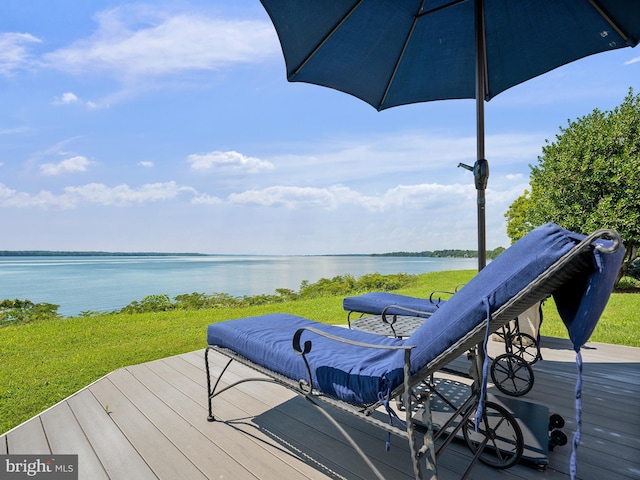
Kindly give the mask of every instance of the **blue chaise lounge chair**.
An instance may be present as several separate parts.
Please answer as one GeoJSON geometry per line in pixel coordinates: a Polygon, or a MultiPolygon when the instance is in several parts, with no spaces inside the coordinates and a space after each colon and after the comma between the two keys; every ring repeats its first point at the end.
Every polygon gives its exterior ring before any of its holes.
{"type": "MultiPolygon", "coordinates": [[[[596,232],[588,237],[572,233],[554,224],[546,224],[532,231],[505,251],[463,287],[408,338],[398,339],[325,324],[288,314],[274,314],[226,321],[209,325],[207,332],[208,347],[205,352],[210,421],[214,421],[213,399],[238,383],[218,389],[218,383],[229,364],[236,360],[266,375],[269,379],[304,396],[316,406],[320,402],[339,407],[389,432],[408,439],[415,478],[422,478],[422,463],[435,479],[437,458],[447,442],[436,449],[435,442],[438,438],[431,427],[429,395],[415,400],[411,388],[468,350],[475,351],[477,345],[485,343],[489,335],[536,302],[553,294],[580,361],[580,348],[589,337],[607,302],[622,260],[623,251],[618,234],[609,230],[596,232]],[[389,400],[401,395],[405,406],[405,425],[391,425],[371,413],[382,405],[390,411],[389,400]],[[412,418],[415,401],[423,402],[421,422],[427,427],[420,446],[412,418]],[[215,375],[210,369],[209,355],[214,350],[230,358],[226,368],[215,375]]],[[[473,395],[459,410],[457,429],[486,434],[485,440],[468,442],[471,447],[481,451],[488,442],[490,455],[500,457],[499,468],[509,466],[522,450],[516,430],[512,438],[494,434],[486,412],[494,407],[485,401],[487,368],[480,355],[475,358],[473,395]]],[[[378,478],[384,478],[369,460],[362,456],[378,478]]],[[[359,453],[357,443],[347,438],[359,453]]]]}
{"type": "MultiPolygon", "coordinates": [[[[453,291],[433,291],[428,298],[415,297],[386,292],[372,292],[343,298],[343,309],[348,312],[347,321],[349,328],[377,334],[401,338],[410,336],[427,319],[446,303],[446,298],[456,293],[460,286],[453,291]]],[[[516,318],[497,331],[494,335],[504,341],[505,353],[491,359],[490,369],[491,377],[496,387],[502,392],[511,396],[522,396],[530,391],[534,383],[534,373],[531,365],[541,359],[539,331],[537,327],[535,336],[520,330],[520,318],[516,318]]],[[[542,320],[542,311],[540,301],[530,307],[538,311],[538,327],[542,320]]],[[[527,315],[532,316],[531,311],[527,310],[522,321],[526,323],[527,315]]]]}

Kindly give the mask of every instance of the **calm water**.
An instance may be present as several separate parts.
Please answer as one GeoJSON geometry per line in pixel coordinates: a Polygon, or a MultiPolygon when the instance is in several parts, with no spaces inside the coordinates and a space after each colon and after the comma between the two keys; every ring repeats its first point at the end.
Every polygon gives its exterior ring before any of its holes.
{"type": "Polygon", "coordinates": [[[303,280],[313,283],[320,279],[349,274],[358,277],[370,273],[392,274],[399,273],[415,274],[442,270],[477,269],[477,259],[448,259],[400,257],[340,256],[142,256],[137,257],[113,256],[78,257],[71,256],[47,257],[0,257],[0,299],[28,299],[34,302],[45,302],[60,305],[59,314],[66,316],[76,315],[83,311],[113,311],[152,294],[167,294],[172,298],[177,295],[196,292],[207,293],[225,293],[235,296],[273,294],[278,287],[298,291],[303,280]]]}

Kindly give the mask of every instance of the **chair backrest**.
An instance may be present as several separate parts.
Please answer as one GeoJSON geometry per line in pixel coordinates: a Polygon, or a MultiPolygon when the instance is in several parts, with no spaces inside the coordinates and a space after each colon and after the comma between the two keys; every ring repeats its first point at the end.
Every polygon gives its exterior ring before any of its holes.
{"type": "Polygon", "coordinates": [[[453,345],[456,349],[469,347],[484,337],[485,319],[490,318],[488,329],[493,332],[535,303],[554,293],[560,298],[560,305],[564,306],[563,320],[577,330],[576,322],[584,323],[585,312],[592,308],[587,320],[595,325],[608,299],[612,289],[611,275],[617,273],[622,257],[620,252],[612,258],[603,261],[600,251],[592,246],[592,237],[575,234],[551,222],[533,230],[502,253],[445,303],[412,335],[406,339],[406,345],[417,345],[412,354],[413,373],[428,365],[433,369],[433,362],[440,356],[444,358],[453,345]],[[463,347],[459,342],[465,336],[468,340],[463,347]],[[598,288],[586,288],[596,284],[598,288]]]}
{"type": "Polygon", "coordinates": [[[576,351],[589,339],[607,303],[616,281],[624,257],[625,251],[618,237],[610,240],[599,239],[594,242],[595,246],[593,252],[594,268],[589,276],[580,278],[580,281],[566,283],[554,293],[554,297],[557,309],[567,329],[570,338],[576,351]]]}

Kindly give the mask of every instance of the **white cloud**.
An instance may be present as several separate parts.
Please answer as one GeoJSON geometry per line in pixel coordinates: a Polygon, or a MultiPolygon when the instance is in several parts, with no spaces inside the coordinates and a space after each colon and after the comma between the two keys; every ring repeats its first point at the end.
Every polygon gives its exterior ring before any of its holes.
{"type": "Polygon", "coordinates": [[[293,208],[313,206],[333,208],[338,204],[343,202],[343,196],[353,197],[352,191],[347,188],[339,186],[324,188],[285,186],[273,186],[260,190],[251,190],[244,192],[230,195],[228,199],[230,203],[245,204],[251,204],[265,206],[284,206],[289,208],[293,208]]]}
{"type": "Polygon", "coordinates": [[[202,15],[188,13],[173,15],[160,12],[155,8],[146,8],[139,6],[128,6],[100,12],[95,17],[99,29],[90,37],[79,41],[68,47],[49,53],[44,57],[47,64],[58,69],[74,72],[103,72],[122,79],[131,79],[177,73],[189,70],[214,70],[234,64],[258,61],[279,53],[278,42],[273,28],[268,22],[251,20],[225,20],[202,15]]]}
{"type": "Polygon", "coordinates": [[[52,208],[70,208],[74,206],[72,201],[66,196],[62,195],[55,195],[48,191],[43,190],[34,195],[27,193],[14,190],[7,187],[3,184],[0,184],[0,207],[34,208],[41,208],[45,209],[52,208]]]}
{"type": "Polygon", "coordinates": [[[154,166],[154,162],[150,161],[142,161],[138,162],[138,165],[146,168],[150,168],[154,166]]]}
{"type": "Polygon", "coordinates": [[[210,170],[218,168],[229,168],[246,171],[251,173],[255,173],[262,170],[269,170],[274,168],[273,164],[267,161],[254,157],[250,157],[234,151],[214,151],[206,154],[193,154],[188,156],[187,161],[191,164],[191,168],[195,170],[210,170]]]}
{"type": "Polygon", "coordinates": [[[629,65],[635,63],[640,62],[640,56],[633,58],[625,62],[625,65],[629,65]]]}
{"type": "Polygon", "coordinates": [[[207,194],[196,194],[191,201],[192,204],[197,205],[219,205],[224,203],[224,200],[218,197],[207,194]]]}
{"type": "Polygon", "coordinates": [[[0,135],[9,135],[20,134],[28,132],[30,129],[27,127],[16,127],[14,128],[0,129],[0,135]]]}
{"type": "Polygon", "coordinates": [[[100,108],[108,108],[109,106],[108,102],[104,102],[97,103],[93,101],[86,101],[82,100],[75,94],[71,92],[65,92],[59,97],[55,97],[52,104],[58,106],[63,105],[80,104],[85,106],[89,109],[92,110],[100,108]]]}
{"type": "Polygon", "coordinates": [[[15,196],[18,193],[14,190],[9,188],[5,185],[1,183],[0,184],[0,200],[6,201],[7,200],[15,196]]]}
{"type": "Polygon", "coordinates": [[[107,206],[113,205],[118,206],[128,206],[128,205],[162,201],[173,199],[183,192],[195,192],[192,188],[179,186],[173,181],[168,182],[141,185],[139,188],[132,188],[125,184],[114,187],[109,187],[103,184],[93,183],[78,187],[68,187],[64,188],[65,194],[75,199],[77,203],[92,203],[107,206]]]}
{"type": "Polygon", "coordinates": [[[54,100],[54,104],[57,105],[64,105],[78,103],[79,99],[78,98],[74,93],[70,92],[64,92],[61,97],[56,97],[54,100]]]}
{"type": "MultiPolygon", "coordinates": [[[[314,186],[342,183],[351,185],[368,183],[370,188],[378,190],[392,179],[398,183],[407,181],[444,184],[459,182],[473,184],[473,175],[457,167],[458,163],[474,165],[476,154],[476,140],[474,135],[459,135],[443,129],[438,131],[418,130],[402,133],[381,133],[374,136],[353,134],[347,138],[323,138],[317,143],[300,144],[293,142],[280,148],[288,153],[271,155],[268,159],[276,166],[278,175],[288,179],[288,184],[309,184],[311,178],[314,186]]],[[[534,163],[541,150],[543,134],[525,134],[487,135],[486,142],[491,173],[490,186],[499,173],[516,173],[527,170],[527,164],[534,163]]]]}
{"type": "Polygon", "coordinates": [[[15,33],[7,32],[5,33],[0,33],[0,74],[8,76],[12,75],[15,70],[22,68],[31,64],[32,58],[26,47],[28,44],[41,43],[40,39],[28,33],[15,33]]]}
{"type": "MultiPolygon", "coordinates": [[[[227,205],[295,210],[310,214],[331,211],[371,214],[390,213],[404,217],[422,218],[427,212],[429,217],[446,218],[448,222],[456,222],[460,219],[450,213],[466,206],[465,210],[472,217],[476,196],[474,186],[458,184],[445,185],[436,183],[411,185],[400,185],[390,188],[378,195],[365,194],[347,186],[335,185],[324,187],[273,186],[262,189],[255,189],[234,193],[223,198],[171,181],[134,187],[124,184],[111,187],[101,183],[65,187],[60,195],[44,190],[34,194],[13,190],[0,183],[0,207],[41,208],[56,208],[67,209],[90,205],[125,207],[176,200],[180,195],[185,195],[192,205],[217,207],[227,205]]],[[[492,212],[504,212],[517,196],[522,193],[522,186],[509,185],[504,188],[494,188],[487,190],[487,198],[492,212]]]]}
{"type": "Polygon", "coordinates": [[[520,173],[516,173],[518,174],[508,174],[505,176],[507,180],[514,181],[522,181],[524,177],[524,175],[520,173]]]}
{"type": "Polygon", "coordinates": [[[476,195],[475,190],[468,185],[454,184],[450,185],[432,184],[422,184],[420,185],[401,185],[387,191],[381,199],[380,208],[384,210],[395,207],[414,207],[421,208],[454,202],[472,198],[476,195]]]}
{"type": "Polygon", "coordinates": [[[366,195],[342,185],[336,185],[324,188],[306,187],[274,186],[259,190],[251,190],[240,193],[232,194],[227,198],[230,203],[266,206],[283,206],[287,208],[295,208],[318,207],[329,209],[335,209],[341,206],[358,206],[370,211],[384,211],[396,208],[422,208],[449,202],[460,201],[461,197],[471,197],[475,195],[475,191],[466,185],[458,185],[420,184],[422,185],[402,185],[389,189],[383,194],[378,196],[366,195]]]}
{"type": "Polygon", "coordinates": [[[75,156],[65,159],[58,163],[45,163],[40,165],[40,169],[42,174],[50,176],[63,174],[64,173],[85,172],[89,166],[94,163],[83,156],[75,156]]]}
{"type": "Polygon", "coordinates": [[[124,184],[113,187],[97,183],[93,183],[75,187],[65,187],[62,194],[56,194],[43,190],[35,194],[31,194],[10,189],[5,184],[0,184],[0,207],[37,208],[58,208],[67,209],[89,204],[122,207],[170,200],[185,192],[195,195],[198,193],[192,188],[179,185],[173,181],[161,183],[147,184],[134,188],[124,184]]]}

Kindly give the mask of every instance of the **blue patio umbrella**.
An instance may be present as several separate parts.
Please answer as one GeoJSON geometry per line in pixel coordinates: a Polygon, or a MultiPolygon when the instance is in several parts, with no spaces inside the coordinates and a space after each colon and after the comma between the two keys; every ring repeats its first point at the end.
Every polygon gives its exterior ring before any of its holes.
{"type": "Polygon", "coordinates": [[[411,103],[450,99],[477,99],[477,159],[473,167],[460,165],[474,172],[478,209],[478,265],[481,270],[486,264],[485,211],[485,191],[489,172],[484,143],[484,103],[508,88],[580,58],[597,53],[635,45],[640,41],[640,0],[261,0],[275,27],[284,53],[288,81],[316,84],[345,92],[363,100],[378,110],[411,103]]]}

